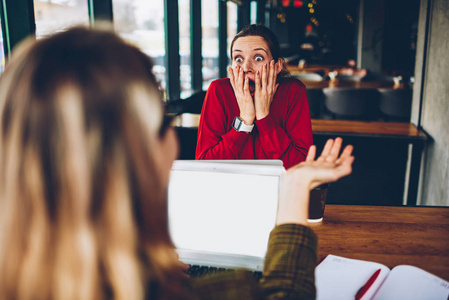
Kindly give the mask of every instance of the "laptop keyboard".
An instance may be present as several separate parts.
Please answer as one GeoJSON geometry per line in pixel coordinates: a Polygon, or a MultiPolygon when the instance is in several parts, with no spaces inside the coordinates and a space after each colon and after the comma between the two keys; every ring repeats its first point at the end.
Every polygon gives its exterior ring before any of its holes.
{"type": "MultiPolygon", "coordinates": [[[[202,276],[219,272],[229,272],[236,271],[233,269],[221,268],[205,266],[195,265],[189,265],[189,269],[185,272],[190,276],[193,277],[198,277],[202,276]]],[[[255,279],[259,281],[262,276],[262,272],[258,271],[252,271],[252,273],[255,279]]]]}

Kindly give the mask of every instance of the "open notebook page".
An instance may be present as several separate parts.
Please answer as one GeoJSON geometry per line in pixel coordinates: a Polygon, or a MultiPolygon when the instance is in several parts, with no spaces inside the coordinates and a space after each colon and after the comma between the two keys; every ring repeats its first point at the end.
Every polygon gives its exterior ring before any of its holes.
{"type": "Polygon", "coordinates": [[[443,280],[436,276],[416,267],[405,265],[401,265],[393,268],[384,282],[378,290],[373,299],[374,300],[394,300],[398,299],[417,300],[424,299],[441,300],[445,300],[449,299],[449,282],[443,280]]]}
{"type": "Polygon", "coordinates": [[[315,271],[317,294],[317,300],[343,300],[354,299],[357,292],[368,280],[376,270],[381,269],[381,272],[372,286],[365,294],[362,299],[370,299],[374,294],[376,290],[390,271],[389,268],[381,264],[367,261],[357,260],[331,255],[328,255],[317,267],[315,271]]]}

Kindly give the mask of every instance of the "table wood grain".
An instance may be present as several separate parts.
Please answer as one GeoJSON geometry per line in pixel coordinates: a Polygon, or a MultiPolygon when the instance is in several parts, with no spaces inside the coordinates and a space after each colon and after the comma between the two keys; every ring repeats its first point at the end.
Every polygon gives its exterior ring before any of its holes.
{"type": "Polygon", "coordinates": [[[449,207],[394,207],[343,205],[326,205],[323,223],[310,225],[317,235],[319,240],[318,254],[320,260],[329,254],[381,263],[390,268],[404,264],[416,266],[449,281],[449,207]]]}
{"type": "Polygon", "coordinates": [[[312,129],[313,133],[349,133],[360,134],[383,135],[393,135],[398,136],[420,138],[425,139],[426,135],[421,131],[418,130],[416,126],[411,123],[399,122],[369,122],[365,121],[343,120],[316,119],[312,119],[312,129]]]}

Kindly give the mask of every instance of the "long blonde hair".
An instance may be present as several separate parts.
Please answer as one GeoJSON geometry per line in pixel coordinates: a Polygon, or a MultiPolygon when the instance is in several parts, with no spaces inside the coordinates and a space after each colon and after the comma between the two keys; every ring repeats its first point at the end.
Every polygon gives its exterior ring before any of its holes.
{"type": "Polygon", "coordinates": [[[152,150],[162,122],[163,106],[157,83],[152,71],[152,61],[136,48],[127,44],[109,31],[74,28],[43,40],[25,42],[13,55],[0,79],[0,299],[142,299],[150,294],[163,298],[164,293],[169,296],[168,282],[179,279],[175,253],[168,232],[165,192],[156,172],[152,150]]]}

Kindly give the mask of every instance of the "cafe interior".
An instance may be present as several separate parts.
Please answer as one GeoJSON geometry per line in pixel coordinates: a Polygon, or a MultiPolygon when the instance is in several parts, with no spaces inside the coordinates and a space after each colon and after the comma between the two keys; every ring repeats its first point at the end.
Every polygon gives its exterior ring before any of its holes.
{"type": "MultiPolygon", "coordinates": [[[[343,136],[346,143],[355,145],[354,174],[330,186],[327,202],[337,204],[388,205],[419,205],[448,206],[447,137],[442,129],[447,127],[447,119],[443,114],[448,111],[448,93],[444,79],[448,76],[441,68],[448,65],[448,55],[438,52],[445,52],[442,42],[447,35],[437,19],[447,17],[447,7],[437,1],[372,1],[366,0],[316,1],[278,1],[238,2],[237,29],[250,22],[253,8],[258,9],[255,18],[257,22],[269,26],[277,35],[280,41],[282,53],[291,76],[299,79],[305,84],[312,121],[314,143],[320,148],[328,138],[343,136]]],[[[179,119],[177,130],[182,143],[181,159],[193,159],[196,145],[198,118],[206,91],[201,91],[184,100],[170,102],[174,113],[187,113],[179,119]]]]}
{"type": "Polygon", "coordinates": [[[76,24],[94,25],[105,20],[113,23],[114,29],[124,38],[142,48],[155,62],[154,71],[164,91],[169,113],[179,114],[176,125],[181,145],[180,159],[194,159],[198,121],[206,91],[212,80],[227,77],[227,67],[230,63],[229,46],[234,35],[247,24],[257,23],[265,25],[275,32],[279,40],[286,67],[292,76],[302,81],[306,86],[315,143],[319,149],[329,137],[343,136],[346,143],[354,144],[356,158],[353,175],[330,187],[328,203],[378,205],[416,205],[449,206],[449,160],[447,128],[448,98],[447,73],[449,57],[447,51],[447,32],[448,2],[443,0],[342,0],[218,0],[214,1],[188,0],[167,1],[109,0],[6,0],[1,3],[2,47],[2,67],[16,44],[29,35],[35,35],[38,39],[76,24]]]}
{"type": "Polygon", "coordinates": [[[343,137],[343,144],[353,144],[355,158],[352,175],[329,185],[323,222],[313,227],[320,240],[318,253],[321,260],[328,254],[381,262],[391,267],[404,263],[416,265],[449,281],[449,207],[449,71],[449,0],[150,0],[4,0],[0,2],[1,38],[1,72],[16,45],[31,35],[38,39],[78,24],[94,26],[105,21],[112,22],[115,31],[153,58],[155,65],[153,70],[164,92],[168,114],[177,114],[174,124],[180,143],[180,160],[194,160],[200,114],[210,81],[228,76],[229,46],[234,35],[246,25],[256,23],[263,24],[275,32],[279,40],[286,67],[291,75],[305,85],[310,111],[314,143],[320,150],[328,138],[343,137]]]}

